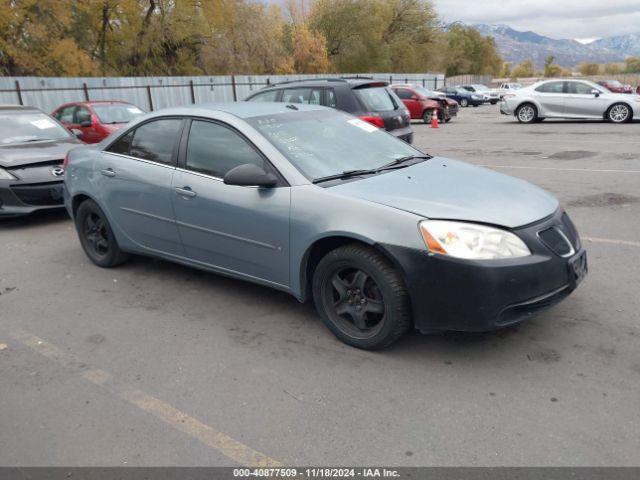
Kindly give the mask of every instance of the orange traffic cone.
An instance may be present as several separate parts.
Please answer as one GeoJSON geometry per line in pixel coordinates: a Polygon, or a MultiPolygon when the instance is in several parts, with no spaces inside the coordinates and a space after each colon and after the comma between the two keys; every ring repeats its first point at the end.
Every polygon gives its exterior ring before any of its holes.
{"type": "Polygon", "coordinates": [[[437,111],[433,111],[435,112],[432,115],[431,124],[431,128],[439,128],[438,115],[437,111]]]}

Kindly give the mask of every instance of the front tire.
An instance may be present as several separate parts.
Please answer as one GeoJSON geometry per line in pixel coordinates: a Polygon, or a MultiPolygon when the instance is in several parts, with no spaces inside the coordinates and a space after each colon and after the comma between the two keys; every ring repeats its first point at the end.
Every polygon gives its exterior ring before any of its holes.
{"type": "Polygon", "coordinates": [[[431,123],[433,114],[434,114],[434,110],[432,109],[428,109],[423,112],[422,119],[425,124],[427,124],[431,123]]]}
{"type": "Polygon", "coordinates": [[[104,213],[96,203],[92,200],[85,200],[78,208],[75,218],[76,227],[82,248],[91,261],[96,265],[105,268],[109,268],[114,267],[124,262],[128,259],[128,254],[120,250],[112,230],[104,213]]]}
{"type": "Polygon", "coordinates": [[[387,347],[399,339],[411,327],[411,320],[409,295],[401,275],[385,257],[370,247],[357,244],[349,244],[331,251],[318,263],[313,276],[312,287],[314,300],[318,313],[323,321],[336,337],[346,344],[363,349],[372,350],[387,347]]]}
{"type": "Polygon", "coordinates": [[[625,123],[631,120],[633,115],[630,107],[623,103],[618,103],[611,106],[607,112],[607,117],[610,122],[615,123],[625,123]]]}
{"type": "Polygon", "coordinates": [[[536,107],[532,104],[526,103],[519,106],[516,112],[516,117],[520,123],[535,123],[538,117],[536,107]]]}

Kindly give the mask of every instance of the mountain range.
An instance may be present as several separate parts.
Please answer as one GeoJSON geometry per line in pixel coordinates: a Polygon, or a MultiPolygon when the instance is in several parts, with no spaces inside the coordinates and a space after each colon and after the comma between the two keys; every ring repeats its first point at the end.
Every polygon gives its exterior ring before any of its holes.
{"type": "Polygon", "coordinates": [[[531,31],[518,31],[506,25],[477,24],[473,26],[479,30],[482,35],[494,37],[498,49],[505,60],[515,65],[527,59],[532,59],[537,68],[542,68],[547,57],[551,55],[555,57],[554,62],[564,67],[573,67],[582,62],[604,63],[609,62],[622,62],[627,56],[640,56],[640,33],[620,36],[607,37],[585,44],[573,39],[555,39],[541,35],[531,31]]]}

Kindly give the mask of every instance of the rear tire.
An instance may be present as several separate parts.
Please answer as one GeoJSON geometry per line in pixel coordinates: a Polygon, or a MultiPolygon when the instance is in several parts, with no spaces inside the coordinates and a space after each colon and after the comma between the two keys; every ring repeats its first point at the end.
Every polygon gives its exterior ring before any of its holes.
{"type": "Polygon", "coordinates": [[[314,300],[318,313],[325,324],[339,340],[357,348],[371,350],[384,348],[395,342],[409,329],[412,324],[409,295],[401,275],[383,255],[370,247],[358,244],[348,244],[329,252],[318,264],[313,275],[312,286],[314,300]]]}
{"type": "Polygon", "coordinates": [[[460,101],[460,106],[463,107],[468,107],[469,103],[467,99],[466,98],[462,98],[460,101]]]}
{"type": "Polygon", "coordinates": [[[538,117],[537,113],[537,109],[534,104],[528,103],[524,103],[517,108],[516,113],[516,117],[520,123],[535,123],[538,117]]]}
{"type": "Polygon", "coordinates": [[[128,254],[120,250],[112,230],[104,213],[96,203],[92,200],[85,200],[78,208],[75,217],[76,230],[77,230],[81,245],[86,254],[95,265],[105,268],[111,268],[123,263],[129,258],[128,254]]]}
{"type": "Polygon", "coordinates": [[[627,104],[623,103],[616,103],[609,108],[606,115],[608,120],[613,123],[624,123],[628,122],[632,120],[633,113],[631,109],[627,104]]]}

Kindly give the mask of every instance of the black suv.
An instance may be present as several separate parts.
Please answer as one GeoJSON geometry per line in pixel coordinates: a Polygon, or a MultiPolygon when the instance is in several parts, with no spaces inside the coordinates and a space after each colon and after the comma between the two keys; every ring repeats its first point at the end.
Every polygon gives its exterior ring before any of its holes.
{"type": "Polygon", "coordinates": [[[280,83],[269,86],[247,97],[244,101],[261,102],[272,102],[301,103],[322,105],[339,109],[347,112],[386,130],[395,136],[409,143],[413,142],[413,132],[410,125],[410,115],[403,103],[391,89],[388,82],[357,78],[357,79],[329,78],[325,79],[300,80],[280,83]]]}

